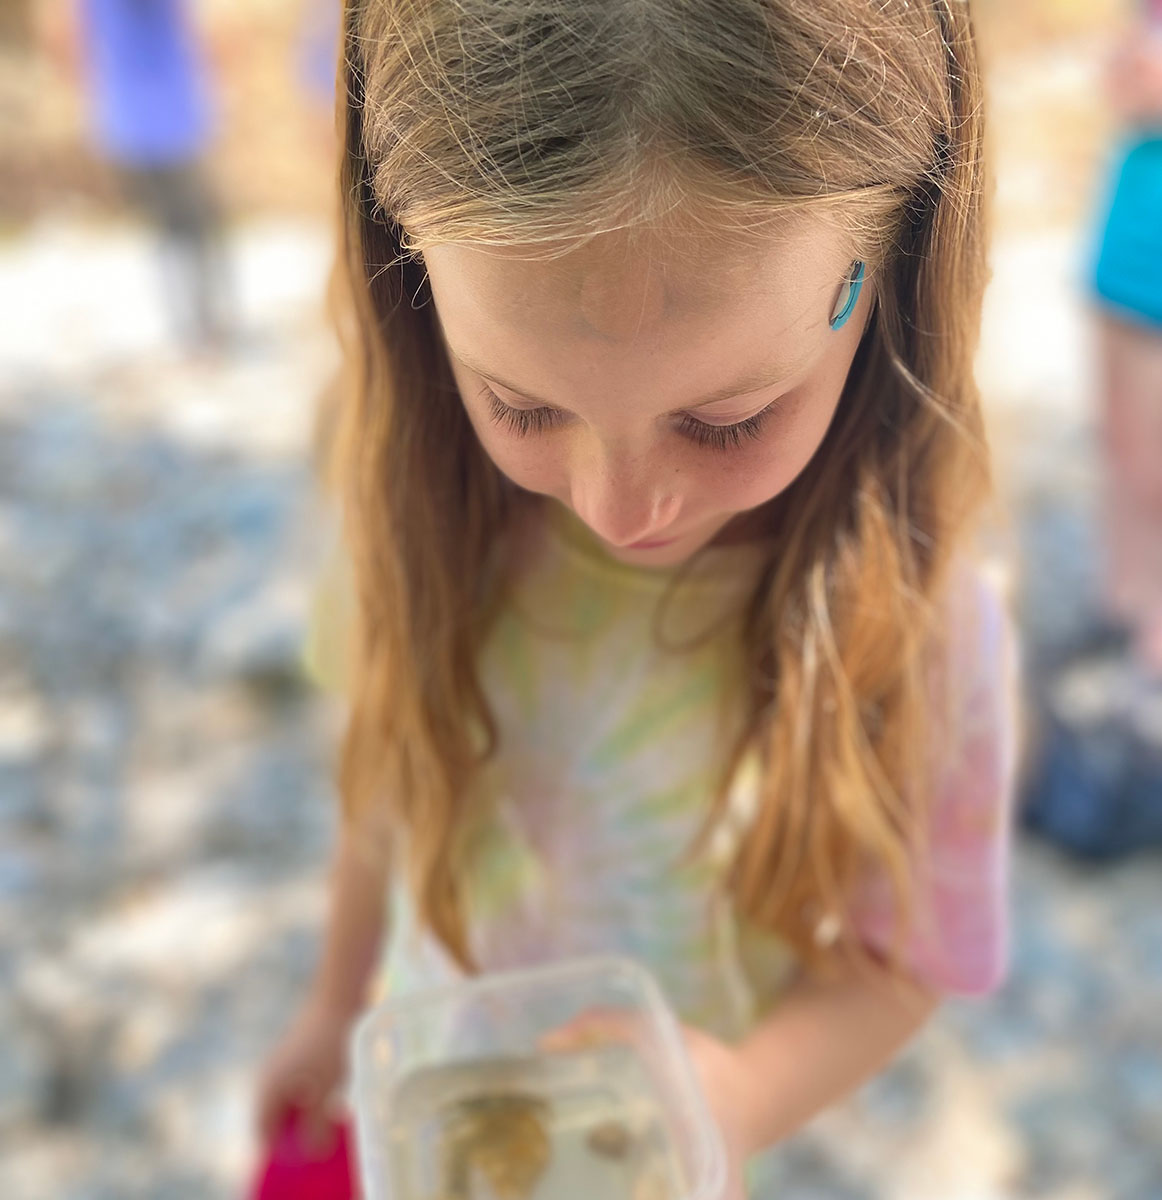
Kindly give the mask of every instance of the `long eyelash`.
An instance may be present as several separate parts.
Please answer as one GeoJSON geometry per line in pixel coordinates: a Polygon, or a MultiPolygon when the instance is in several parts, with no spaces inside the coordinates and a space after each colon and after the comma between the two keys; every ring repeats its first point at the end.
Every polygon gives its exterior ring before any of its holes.
{"type": "MultiPolygon", "coordinates": [[[[682,434],[701,446],[722,451],[737,448],[745,442],[758,439],[769,415],[777,405],[777,401],[765,409],[743,421],[728,425],[712,425],[688,416],[682,418],[679,425],[682,434]]],[[[492,421],[520,437],[545,431],[557,424],[558,414],[551,408],[517,409],[505,403],[490,388],[484,387],[480,394],[487,403],[492,421]]]]}
{"type": "Polygon", "coordinates": [[[756,440],[760,437],[767,419],[777,405],[778,401],[743,421],[727,425],[712,425],[688,416],[682,418],[680,427],[685,436],[689,437],[701,446],[717,450],[727,450],[737,448],[745,442],[756,440]]]}
{"type": "Polygon", "coordinates": [[[541,432],[553,426],[556,422],[556,414],[553,410],[542,407],[531,409],[518,409],[506,404],[489,388],[485,387],[480,394],[487,402],[492,420],[497,424],[520,436],[541,432]]]}

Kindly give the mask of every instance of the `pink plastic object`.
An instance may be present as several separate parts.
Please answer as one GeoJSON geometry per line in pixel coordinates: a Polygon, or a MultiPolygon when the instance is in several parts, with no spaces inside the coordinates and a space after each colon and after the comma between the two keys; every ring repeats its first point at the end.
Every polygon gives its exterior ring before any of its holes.
{"type": "Polygon", "coordinates": [[[346,1122],[332,1122],[327,1147],[320,1151],[309,1150],[302,1140],[299,1111],[291,1109],[258,1172],[252,1191],[252,1200],[357,1200],[351,1136],[346,1122]]]}

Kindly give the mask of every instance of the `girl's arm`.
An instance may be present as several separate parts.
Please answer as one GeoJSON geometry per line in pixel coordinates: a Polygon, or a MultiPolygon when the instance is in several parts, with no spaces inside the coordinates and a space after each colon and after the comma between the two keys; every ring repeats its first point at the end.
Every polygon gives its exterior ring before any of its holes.
{"type": "Polygon", "coordinates": [[[385,920],[387,871],[370,855],[354,832],[342,831],[333,858],[329,913],[320,961],[311,988],[297,1016],[268,1059],[259,1082],[256,1103],[256,1121],[263,1144],[271,1144],[292,1108],[302,1112],[308,1145],[325,1146],[332,1114],[331,1104],[346,1075],[350,1026],[366,1001],[370,979],[377,964],[385,920]]]}
{"type": "MultiPolygon", "coordinates": [[[[943,675],[956,682],[954,737],[945,738],[946,757],[933,781],[929,853],[915,867],[917,915],[925,911],[931,920],[917,923],[904,950],[904,965],[916,982],[910,989],[892,983],[886,973],[850,971],[834,979],[801,974],[772,1012],[743,1042],[729,1047],[695,1031],[688,1036],[711,1103],[721,1123],[736,1173],[749,1155],[784,1140],[822,1110],[872,1077],[914,1036],[948,994],[987,996],[1003,981],[1008,959],[1008,883],[1016,753],[1017,657],[1012,624],[998,589],[974,568],[956,577],[949,593],[949,660],[943,675]]],[[[868,877],[853,899],[852,915],[859,940],[873,957],[883,960],[893,946],[896,914],[891,888],[879,874],[868,877]]]]}
{"type": "Polygon", "coordinates": [[[1124,37],[1115,50],[1106,68],[1106,90],[1112,104],[1119,118],[1132,123],[1157,124],[1162,122],[1162,25],[1156,21],[1142,20],[1124,37]]]}
{"type": "Polygon", "coordinates": [[[730,1047],[695,1031],[688,1031],[690,1046],[710,1102],[722,1127],[735,1170],[751,1155],[784,1140],[820,1112],[873,1076],[914,1036],[940,1004],[940,996],[918,988],[910,994],[882,980],[853,974],[827,981],[802,974],[780,1001],[776,1010],[743,1041],[730,1047]]]}
{"type": "Polygon", "coordinates": [[[331,897],[322,953],[310,994],[310,1000],[346,1018],[353,1018],[366,1003],[370,979],[377,964],[385,926],[387,871],[381,861],[366,850],[358,834],[345,828],[340,833],[332,865],[331,897]]]}

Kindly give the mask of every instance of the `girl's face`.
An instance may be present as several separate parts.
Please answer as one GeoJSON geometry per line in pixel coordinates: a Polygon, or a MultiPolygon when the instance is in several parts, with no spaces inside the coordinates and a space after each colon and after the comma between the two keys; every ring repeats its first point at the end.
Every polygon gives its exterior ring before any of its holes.
{"type": "Polygon", "coordinates": [[[873,305],[870,280],[845,326],[833,331],[829,323],[854,258],[837,229],[800,214],[762,245],[727,262],[691,251],[661,259],[642,250],[630,252],[620,234],[606,234],[554,261],[521,259],[512,249],[462,244],[437,245],[423,252],[441,334],[467,413],[486,452],[505,475],[521,488],[553,498],[574,511],[621,561],[644,566],[673,566],[713,539],[731,519],[771,500],[799,475],[824,439],[873,305]]]}

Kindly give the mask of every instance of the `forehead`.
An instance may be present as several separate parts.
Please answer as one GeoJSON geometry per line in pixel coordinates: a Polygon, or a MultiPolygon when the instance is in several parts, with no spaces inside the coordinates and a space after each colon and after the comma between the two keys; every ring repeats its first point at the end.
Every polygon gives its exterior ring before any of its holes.
{"type": "Polygon", "coordinates": [[[553,259],[531,257],[519,247],[497,247],[460,243],[436,244],[423,251],[443,330],[457,348],[501,365],[510,349],[563,346],[617,353],[644,346],[666,351],[696,344],[714,345],[721,355],[754,355],[748,348],[758,336],[766,341],[775,359],[782,344],[788,358],[803,357],[804,340],[818,343],[826,333],[831,304],[852,258],[846,237],[838,227],[808,213],[796,213],[730,247],[717,238],[712,249],[696,233],[669,234],[663,239],[617,232],[602,235],[553,259]]]}

